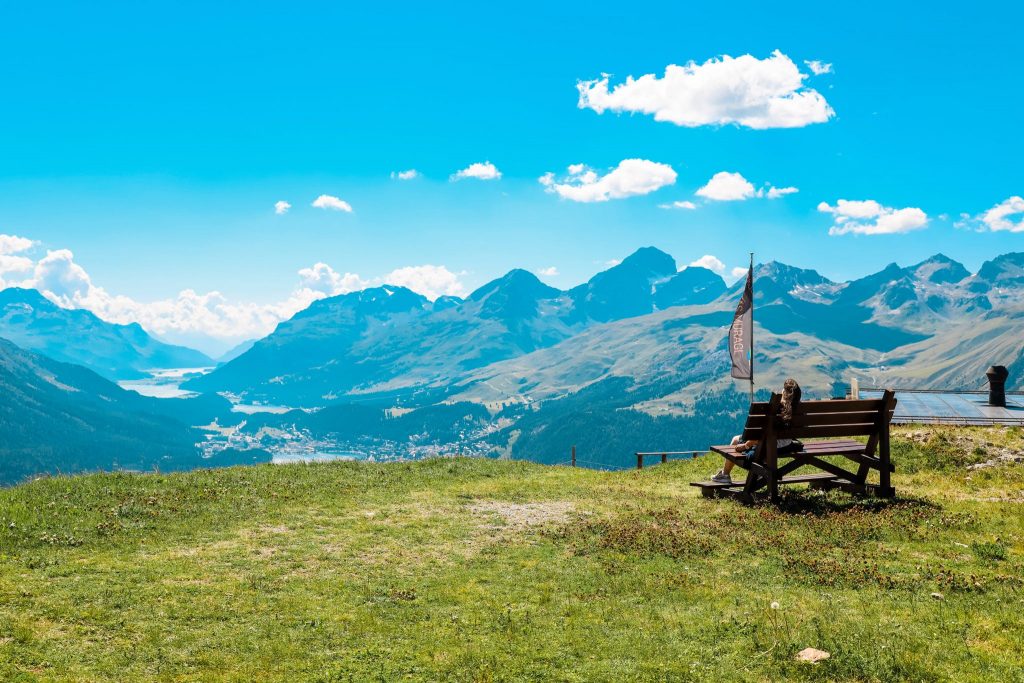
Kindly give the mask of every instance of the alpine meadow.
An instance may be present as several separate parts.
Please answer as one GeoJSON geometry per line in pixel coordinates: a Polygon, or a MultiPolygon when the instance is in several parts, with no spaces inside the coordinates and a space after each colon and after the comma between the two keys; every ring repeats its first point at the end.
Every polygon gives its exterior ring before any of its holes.
{"type": "Polygon", "coordinates": [[[303,0],[294,4],[55,2],[0,7],[0,679],[7,681],[1024,681],[1024,136],[1020,8],[995,3],[921,8],[913,3],[681,5],[677,3],[358,4],[303,0]]]}

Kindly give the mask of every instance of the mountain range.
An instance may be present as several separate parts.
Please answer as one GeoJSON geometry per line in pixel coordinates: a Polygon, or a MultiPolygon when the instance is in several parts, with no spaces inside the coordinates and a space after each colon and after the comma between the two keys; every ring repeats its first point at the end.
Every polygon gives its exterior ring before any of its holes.
{"type": "Polygon", "coordinates": [[[233,464],[261,459],[257,453],[243,455],[227,452],[212,460],[203,457],[195,445],[205,437],[191,426],[213,419],[230,419],[230,403],[218,396],[171,400],[149,398],[124,390],[85,367],[61,362],[20,348],[0,338],[0,435],[0,484],[9,484],[34,475],[118,469],[139,470],[179,470],[219,464],[233,464]]]}
{"type": "MultiPolygon", "coordinates": [[[[198,391],[225,391],[255,399],[311,407],[354,399],[422,403],[462,399],[492,403],[518,402],[568,393],[604,377],[693,376],[694,383],[718,383],[724,358],[724,331],[743,282],[728,287],[719,275],[698,266],[678,271],[673,257],[653,248],[644,248],[578,287],[564,291],[547,286],[527,271],[515,270],[479,288],[463,301],[449,298],[433,303],[405,288],[386,286],[317,301],[238,357],[186,385],[198,391]]],[[[773,262],[756,267],[755,318],[760,329],[757,363],[768,378],[801,370],[813,373],[813,388],[823,394],[850,372],[868,382],[958,388],[975,386],[990,363],[1013,364],[1024,345],[1020,325],[1024,287],[1024,254],[1007,254],[987,262],[973,275],[962,265],[941,254],[907,268],[892,264],[877,273],[845,283],[835,283],[813,271],[773,262]],[[957,338],[970,344],[956,347],[957,338]]]]}
{"type": "MultiPolygon", "coordinates": [[[[716,272],[693,266],[680,270],[670,255],[648,246],[571,290],[558,290],[524,270],[514,270],[467,295],[430,300],[406,288],[388,285],[318,300],[207,374],[191,379],[183,386],[202,395],[191,404],[169,399],[131,410],[112,403],[119,415],[155,415],[173,405],[190,405],[186,415],[170,416],[180,425],[230,424],[249,446],[266,447],[296,439],[389,456],[442,452],[490,453],[557,463],[575,443],[593,460],[623,465],[635,450],[700,448],[732,432],[746,406],[746,388],[729,380],[725,336],[743,281],[728,286],[716,272]],[[217,395],[301,408],[283,414],[246,416],[231,412],[217,395]]],[[[1010,366],[1010,389],[1024,384],[1024,253],[1010,253],[985,262],[976,274],[942,254],[910,266],[889,265],[877,273],[847,282],[833,282],[814,271],[772,261],[755,267],[756,377],[762,392],[796,376],[809,396],[832,396],[854,376],[864,385],[957,389],[980,389],[989,364],[1010,366]]],[[[184,353],[143,336],[137,339],[83,311],[63,311],[33,292],[6,290],[1,337],[13,329],[42,352],[114,372],[102,349],[107,348],[123,374],[158,365],[156,349],[172,355],[184,353]],[[76,346],[88,342],[88,354],[76,346]]],[[[6,380],[48,390],[35,403],[76,402],[99,392],[94,382],[63,396],[43,385],[36,370],[6,380]]],[[[41,362],[20,357],[20,363],[37,369],[41,362]]],[[[184,355],[173,356],[176,363],[200,359],[184,355]]],[[[160,431],[152,443],[167,442],[160,431]]]]}
{"type": "Polygon", "coordinates": [[[520,357],[556,345],[597,324],[643,315],[666,307],[707,303],[726,293],[725,281],[709,270],[694,267],[678,272],[674,258],[654,248],[644,248],[583,284],[565,292],[549,286],[527,271],[517,269],[480,287],[464,300],[449,297],[433,302],[403,287],[383,286],[317,301],[238,357],[209,374],[191,380],[185,387],[197,391],[224,391],[256,399],[303,406],[316,406],[348,395],[412,397],[419,403],[427,396],[437,396],[471,372],[500,361],[520,357]]]}
{"type": "Polygon", "coordinates": [[[10,340],[22,348],[39,352],[54,359],[87,367],[109,379],[119,380],[145,377],[150,369],[212,367],[215,363],[206,355],[189,348],[167,344],[154,339],[137,323],[122,325],[106,322],[87,310],[61,308],[36,290],[11,287],[0,291],[0,337],[10,340]]]}

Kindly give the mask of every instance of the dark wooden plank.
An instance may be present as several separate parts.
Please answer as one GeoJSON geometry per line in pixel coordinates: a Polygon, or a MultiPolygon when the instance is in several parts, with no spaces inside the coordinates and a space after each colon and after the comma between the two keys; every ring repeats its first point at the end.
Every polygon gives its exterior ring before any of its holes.
{"type": "MultiPolygon", "coordinates": [[[[855,411],[832,413],[817,413],[795,414],[789,426],[801,426],[858,423],[872,423],[877,421],[879,413],[876,409],[869,411],[855,411]]],[[[748,416],[745,428],[758,429],[763,427],[767,420],[767,416],[748,416]]],[[[892,411],[888,414],[891,420],[892,411]]]]}
{"type": "Polygon", "coordinates": [[[779,467],[775,475],[782,477],[804,465],[804,460],[801,458],[795,458],[788,463],[779,467]]]}
{"type": "Polygon", "coordinates": [[[836,479],[836,476],[830,473],[814,473],[812,474],[796,475],[792,476],[782,477],[779,483],[784,484],[794,484],[815,482],[825,480],[832,480],[836,479]]]}
{"type": "MultiPolygon", "coordinates": [[[[863,453],[841,453],[842,456],[863,466],[880,470],[883,466],[881,460],[875,457],[867,455],[863,453]]],[[[895,466],[890,462],[888,467],[891,473],[895,471],[895,466]]]]}
{"type": "MultiPolygon", "coordinates": [[[[884,413],[880,413],[878,423],[878,429],[869,438],[864,453],[869,456],[875,456],[878,451],[878,447],[882,436],[882,424],[891,422],[891,415],[884,415],[884,413]]],[[[883,391],[882,401],[886,404],[887,409],[891,411],[895,409],[896,401],[894,392],[890,390],[883,391]]],[[[868,463],[862,463],[858,472],[856,483],[860,484],[864,484],[870,467],[868,463]]]]}
{"type": "Polygon", "coordinates": [[[777,438],[795,438],[799,439],[810,438],[854,436],[869,436],[877,430],[876,425],[871,423],[865,424],[852,424],[797,428],[793,429],[781,429],[776,432],[777,438]]]}
{"type": "MultiPolygon", "coordinates": [[[[891,491],[890,472],[891,463],[890,442],[890,420],[881,420],[880,428],[878,431],[878,455],[881,465],[879,479],[879,489],[886,492],[891,491]]],[[[895,408],[895,400],[894,393],[890,390],[886,390],[883,395],[883,400],[887,408],[895,408]]]]}
{"type": "Polygon", "coordinates": [[[840,478],[853,480],[856,476],[856,474],[825,460],[813,456],[806,459],[806,464],[817,468],[840,478]]]}
{"type": "MultiPolygon", "coordinates": [[[[838,439],[834,440],[808,441],[804,442],[804,452],[832,452],[837,455],[846,452],[861,452],[864,448],[864,444],[858,441],[845,439],[838,439]]],[[[726,444],[711,446],[708,450],[721,455],[723,454],[738,455],[734,446],[726,444]]]]}
{"type": "MultiPolygon", "coordinates": [[[[795,416],[789,426],[797,428],[812,426],[821,426],[845,424],[877,423],[879,416],[879,411],[859,411],[855,412],[825,413],[808,414],[795,416]]],[[[889,412],[890,420],[893,414],[889,412]]]]}
{"type": "Polygon", "coordinates": [[[739,482],[728,483],[724,483],[709,481],[704,481],[702,482],[691,482],[690,486],[705,488],[725,488],[733,486],[739,486],[739,482]]]}
{"type": "Polygon", "coordinates": [[[796,414],[873,411],[880,411],[884,405],[881,399],[862,399],[862,400],[804,401],[800,402],[796,410],[796,414]]]}
{"type": "Polygon", "coordinates": [[[813,451],[856,452],[864,451],[864,443],[859,441],[843,439],[841,440],[837,439],[826,441],[804,441],[804,451],[809,452],[813,451]]]}

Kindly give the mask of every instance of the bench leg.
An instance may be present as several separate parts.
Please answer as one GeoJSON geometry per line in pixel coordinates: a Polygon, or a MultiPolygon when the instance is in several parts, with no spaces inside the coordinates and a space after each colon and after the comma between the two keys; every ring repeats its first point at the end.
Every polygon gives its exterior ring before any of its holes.
{"type": "Polygon", "coordinates": [[[768,482],[770,494],[770,499],[773,504],[777,504],[780,500],[779,491],[779,480],[776,472],[771,472],[769,475],[769,482],[768,482]]]}

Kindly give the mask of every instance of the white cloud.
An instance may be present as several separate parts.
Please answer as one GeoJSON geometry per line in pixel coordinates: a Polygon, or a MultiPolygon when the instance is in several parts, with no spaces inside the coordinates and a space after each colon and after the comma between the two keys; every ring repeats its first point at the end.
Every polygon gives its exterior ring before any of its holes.
{"type": "Polygon", "coordinates": [[[725,272],[726,268],[725,264],[719,259],[712,255],[705,255],[689,264],[690,267],[701,267],[712,271],[721,274],[725,272]]]}
{"type": "Polygon", "coordinates": [[[545,277],[554,277],[560,274],[559,273],[556,266],[551,266],[550,267],[544,268],[537,271],[537,275],[545,277]]]}
{"type": "Polygon", "coordinates": [[[749,268],[740,266],[741,267],[733,267],[730,272],[732,280],[736,280],[743,277],[747,275],[749,268]]]}
{"type": "MultiPolygon", "coordinates": [[[[29,257],[0,254],[0,287],[14,286],[37,289],[46,297],[65,308],[83,308],[91,311],[102,319],[119,324],[139,323],[148,331],[159,336],[204,346],[211,351],[224,349],[232,342],[265,336],[280,322],[291,317],[317,299],[357,291],[373,285],[391,284],[407,287],[431,299],[444,294],[463,295],[467,292],[459,274],[453,273],[443,266],[427,265],[399,268],[386,275],[367,280],[354,273],[339,274],[322,261],[299,271],[296,288],[282,300],[269,303],[231,302],[218,291],[199,293],[191,289],[182,290],[176,296],[154,301],[142,302],[127,296],[112,294],[93,282],[87,271],[76,262],[70,249],[49,250],[39,261],[29,257]]],[[[0,249],[22,249],[32,241],[6,240],[0,235],[0,249]]]]}
{"type": "Polygon", "coordinates": [[[17,285],[34,267],[36,261],[23,255],[18,255],[34,246],[35,242],[30,239],[14,235],[0,234],[0,288],[17,285]]]}
{"type": "Polygon", "coordinates": [[[804,62],[814,75],[822,75],[832,73],[833,69],[832,63],[825,63],[819,60],[805,60],[804,62]]]}
{"type": "Polygon", "coordinates": [[[488,161],[471,163],[467,168],[458,171],[449,178],[453,181],[472,178],[482,180],[495,180],[500,179],[502,175],[495,165],[488,161]]]}
{"type": "Polygon", "coordinates": [[[349,203],[334,196],[323,194],[311,203],[313,207],[328,210],[342,211],[350,214],[353,210],[349,203]]]}
{"type": "Polygon", "coordinates": [[[693,210],[697,208],[697,205],[690,201],[684,201],[676,201],[669,203],[657,205],[660,209],[678,209],[693,210]]]}
{"type": "Polygon", "coordinates": [[[74,262],[74,254],[69,250],[63,249],[49,251],[35,266],[33,279],[31,286],[51,294],[56,298],[71,302],[90,295],[95,289],[87,272],[79,265],[74,262]]]}
{"type": "Polygon", "coordinates": [[[620,162],[617,167],[602,176],[580,164],[570,165],[568,176],[559,180],[550,171],[538,180],[548,191],[570,200],[580,202],[598,202],[646,194],[675,183],[678,174],[668,165],[641,159],[625,159],[620,162]]]}
{"type": "Polygon", "coordinates": [[[696,195],[717,201],[734,201],[745,200],[755,196],[755,187],[740,174],[722,171],[714,174],[707,184],[697,190],[696,195]]]}
{"type": "Polygon", "coordinates": [[[467,292],[465,286],[460,279],[460,274],[453,273],[444,266],[429,265],[409,266],[396,269],[385,275],[367,280],[354,273],[339,274],[326,263],[318,262],[312,266],[299,271],[301,289],[328,296],[334,296],[364,289],[371,286],[393,285],[405,287],[432,300],[444,295],[464,296],[467,292]]]}
{"type": "Polygon", "coordinates": [[[5,255],[16,254],[28,250],[36,243],[30,239],[14,235],[0,234],[0,255],[5,255]]]}
{"type": "Polygon", "coordinates": [[[800,191],[795,187],[776,188],[769,183],[760,188],[755,189],[754,185],[739,173],[721,171],[717,173],[702,187],[696,191],[696,195],[715,201],[741,201],[755,197],[760,198],[776,199],[800,191]]]}
{"type": "Polygon", "coordinates": [[[687,127],[733,124],[758,129],[801,127],[827,121],[835,114],[823,96],[802,83],[807,77],[788,56],[777,50],[767,59],[758,59],[748,54],[734,58],[727,55],[698,64],[692,61],[683,66],[673,64],[668,66],[663,77],[647,74],[635,79],[631,76],[610,90],[608,76],[578,83],[579,107],[592,109],[600,114],[606,111],[651,113],[657,121],[666,121],[687,127]]]}
{"type": "Polygon", "coordinates": [[[607,261],[606,261],[604,265],[610,268],[619,265],[622,261],[619,259],[611,259],[607,261]]]}
{"type": "Polygon", "coordinates": [[[0,254],[0,289],[10,286],[18,286],[19,281],[24,279],[27,275],[35,266],[35,262],[33,259],[23,256],[0,254]]]}
{"type": "Polygon", "coordinates": [[[925,212],[918,208],[910,207],[898,209],[884,206],[874,200],[847,200],[839,199],[834,207],[823,201],[817,207],[820,212],[832,214],[834,223],[829,230],[830,235],[856,234],[871,235],[904,233],[927,227],[928,218],[925,212]]]}
{"type": "Polygon", "coordinates": [[[768,186],[767,190],[761,190],[759,196],[765,196],[769,199],[775,199],[780,198],[786,195],[797,193],[800,192],[798,188],[790,186],[790,187],[777,188],[772,186],[768,186]]]}
{"type": "Polygon", "coordinates": [[[292,208],[292,205],[288,202],[283,200],[279,200],[274,205],[275,213],[278,215],[282,215],[288,212],[288,210],[292,208]]]}
{"type": "Polygon", "coordinates": [[[323,294],[327,296],[333,296],[359,290],[365,288],[369,283],[363,280],[356,274],[347,272],[342,275],[333,270],[330,266],[322,262],[318,262],[312,266],[298,271],[300,279],[300,288],[323,294]]]}
{"type": "Polygon", "coordinates": [[[389,175],[392,179],[405,180],[412,180],[421,176],[420,172],[415,169],[409,169],[403,171],[393,172],[389,175]]]}
{"type": "Polygon", "coordinates": [[[432,300],[444,295],[465,296],[467,292],[465,287],[459,278],[459,274],[453,273],[443,266],[427,265],[405,267],[397,269],[387,275],[377,279],[376,284],[387,284],[403,286],[432,300]]]}
{"type": "Polygon", "coordinates": [[[984,229],[991,231],[1003,231],[1015,233],[1024,232],[1024,198],[1017,196],[1012,196],[989,209],[974,219],[984,229]]]}

